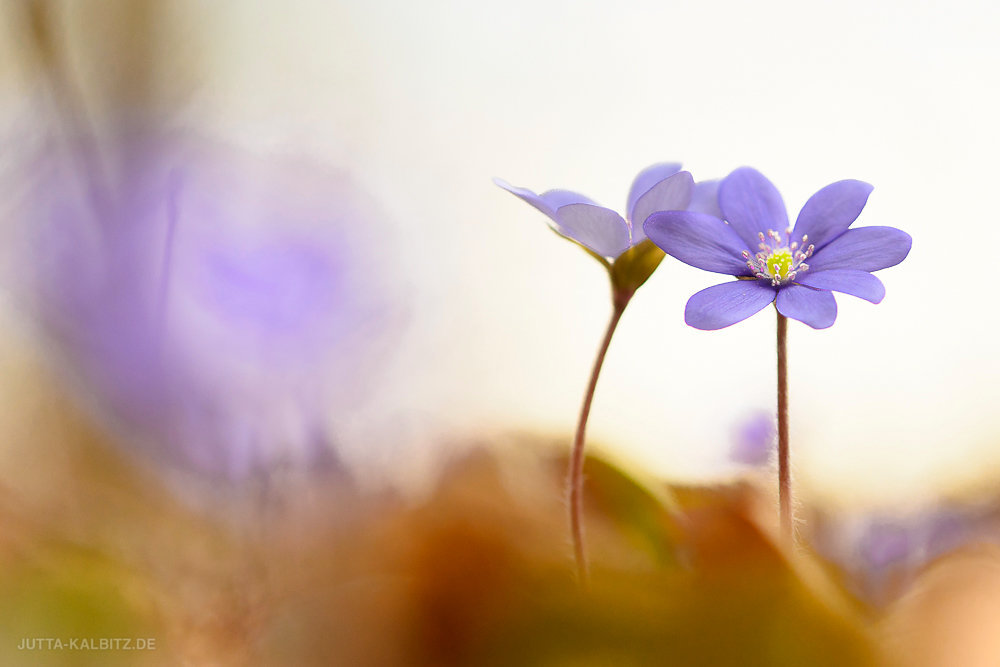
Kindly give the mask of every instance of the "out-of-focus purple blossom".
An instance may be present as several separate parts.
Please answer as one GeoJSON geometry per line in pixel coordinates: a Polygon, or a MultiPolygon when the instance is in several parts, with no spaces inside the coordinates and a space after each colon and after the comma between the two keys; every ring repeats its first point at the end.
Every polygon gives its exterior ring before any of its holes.
{"type": "Polygon", "coordinates": [[[108,210],[95,210],[83,195],[82,177],[62,161],[50,160],[37,177],[39,192],[29,219],[32,241],[24,269],[32,275],[40,315],[47,330],[53,333],[82,393],[102,413],[110,417],[130,442],[141,441],[169,460],[206,472],[236,479],[283,464],[306,465],[331,461],[331,424],[349,415],[371,390],[370,381],[391,349],[389,336],[401,324],[382,275],[385,245],[377,235],[376,209],[344,173],[290,160],[273,160],[196,142],[144,142],[130,146],[108,210]]]}
{"type": "Polygon", "coordinates": [[[971,538],[975,531],[976,517],[971,517],[952,509],[941,509],[929,516],[925,523],[923,533],[925,558],[931,560],[958,547],[971,538]]]}
{"type": "Polygon", "coordinates": [[[844,567],[855,590],[865,598],[877,604],[885,604],[901,594],[924,566],[936,559],[967,544],[982,542],[995,542],[995,520],[988,508],[972,506],[944,506],[909,515],[882,514],[871,516],[858,516],[833,522],[821,520],[816,547],[827,557],[844,567]]]}
{"type": "Polygon", "coordinates": [[[912,529],[896,521],[880,519],[869,524],[857,545],[858,555],[862,563],[872,571],[880,571],[893,565],[904,565],[908,561],[917,556],[918,542],[918,537],[912,529]]]}
{"type": "Polygon", "coordinates": [[[718,198],[721,216],[689,211],[657,212],[645,221],[647,236],[668,254],[696,268],[735,276],[738,280],[703,289],[690,298],[685,309],[685,322],[698,329],[711,330],[723,328],[748,318],[773,302],[782,315],[801,321],[816,329],[830,327],[836,319],[837,307],[832,291],[847,293],[878,304],[885,295],[884,286],[871,272],[897,265],[908,255],[912,241],[909,235],[892,227],[869,227],[849,229],[862,210],[873,187],[856,180],[839,181],[820,190],[807,201],[792,229],[781,197],[774,185],[754,169],[746,167],[735,170],[719,185],[718,198]]]}
{"type": "Polygon", "coordinates": [[[764,466],[770,461],[774,446],[776,434],[775,418],[773,414],[761,411],[753,414],[739,423],[733,433],[733,442],[730,452],[730,459],[734,462],[752,466],[764,466]]]}
{"type": "Polygon", "coordinates": [[[715,193],[718,184],[710,181],[695,185],[689,172],[681,171],[681,165],[676,163],[659,163],[651,166],[640,172],[634,180],[628,195],[625,218],[612,210],[599,205],[584,195],[569,190],[549,190],[539,195],[528,189],[514,186],[500,179],[494,179],[495,183],[536,208],[548,217],[551,228],[559,234],[583,246],[599,257],[613,261],[630,248],[634,247],[646,239],[643,223],[649,215],[657,211],[691,209],[710,214],[716,210],[715,193]]]}

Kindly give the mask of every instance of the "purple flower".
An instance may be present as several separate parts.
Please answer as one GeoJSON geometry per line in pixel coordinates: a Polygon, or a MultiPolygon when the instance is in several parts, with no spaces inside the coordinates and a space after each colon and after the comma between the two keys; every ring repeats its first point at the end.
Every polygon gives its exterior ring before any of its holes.
{"type": "Polygon", "coordinates": [[[610,209],[603,207],[581,194],[566,190],[550,190],[538,195],[528,189],[516,187],[500,179],[494,179],[495,183],[538,209],[550,219],[550,227],[559,234],[581,245],[603,261],[614,261],[629,249],[647,239],[642,224],[650,214],[659,211],[692,209],[712,214],[714,207],[716,182],[706,182],[695,185],[689,172],[680,171],[682,165],[675,163],[661,163],[649,167],[640,172],[633,182],[628,197],[625,217],[610,209]]]}
{"type": "Polygon", "coordinates": [[[781,197],[774,185],[756,170],[746,167],[735,170],[719,184],[718,201],[722,216],[690,211],[655,212],[645,223],[646,235],[669,255],[697,268],[735,276],[738,280],[703,289],[688,300],[684,320],[695,328],[706,330],[721,329],[748,318],[773,302],[780,313],[819,329],[833,325],[838,309],[831,290],[846,293],[878,304],[886,293],[882,284],[871,272],[898,265],[908,254],[912,241],[910,235],[891,227],[869,227],[849,229],[862,210],[873,187],[857,180],[836,181],[810,197],[801,211],[793,229],[789,227],[787,213],[781,197]]]}
{"type": "MultiPolygon", "coordinates": [[[[646,238],[641,223],[657,210],[686,209],[692,203],[695,187],[691,174],[680,170],[680,164],[662,163],[644,169],[635,179],[629,192],[625,218],[580,194],[563,190],[551,190],[539,195],[529,190],[512,186],[496,178],[495,183],[532,205],[547,216],[554,231],[582,246],[607,268],[611,284],[613,312],[592,370],[571,452],[568,480],[571,532],[579,582],[583,588],[587,588],[588,568],[583,533],[583,468],[586,424],[598,379],[606,354],[619,321],[631,298],[663,260],[664,253],[646,238]]],[[[704,185],[695,201],[702,205],[715,206],[714,185],[704,185]]]]}
{"type": "Polygon", "coordinates": [[[80,195],[79,176],[66,168],[69,161],[51,158],[48,171],[39,170],[39,197],[32,198],[30,242],[24,273],[37,297],[40,320],[58,344],[68,371],[99,414],[127,442],[140,444],[168,461],[206,473],[237,479],[289,464],[313,467],[335,455],[332,432],[356,419],[355,413],[375,391],[370,380],[388,357],[398,310],[380,275],[388,243],[372,231],[378,205],[358,190],[346,173],[288,159],[263,159],[229,148],[182,137],[159,141],[141,136],[122,151],[131,167],[114,190],[113,204],[98,216],[80,195]]]}
{"type": "Polygon", "coordinates": [[[763,412],[754,413],[741,421],[733,433],[733,442],[729,454],[732,461],[752,466],[764,466],[769,462],[774,446],[776,437],[775,418],[773,413],[763,412]]]}
{"type": "Polygon", "coordinates": [[[818,551],[844,569],[849,576],[848,583],[862,596],[879,605],[887,604],[905,592],[922,570],[935,560],[949,553],[976,543],[994,543],[990,507],[971,504],[932,507],[910,515],[890,514],[859,515],[836,518],[821,516],[818,524],[813,526],[814,536],[812,540],[818,551]]]}

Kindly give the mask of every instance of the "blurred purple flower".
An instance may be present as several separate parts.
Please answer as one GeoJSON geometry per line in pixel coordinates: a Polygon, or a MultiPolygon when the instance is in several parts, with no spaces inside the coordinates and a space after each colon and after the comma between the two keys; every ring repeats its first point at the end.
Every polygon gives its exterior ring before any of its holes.
{"type": "Polygon", "coordinates": [[[625,218],[610,209],[601,206],[582,194],[566,190],[550,190],[539,195],[527,189],[513,186],[498,178],[493,179],[496,184],[535,207],[549,218],[552,229],[561,235],[583,246],[597,256],[612,261],[647,238],[642,223],[655,211],[692,209],[711,214],[715,211],[715,182],[706,182],[695,185],[689,172],[680,171],[682,165],[674,163],[661,163],[649,167],[640,172],[633,182],[628,195],[625,218]]]}
{"type": "Polygon", "coordinates": [[[898,265],[908,254],[912,241],[908,234],[892,227],[871,227],[848,229],[862,210],[873,187],[855,179],[836,182],[815,193],[803,207],[793,228],[789,228],[787,213],[782,198],[772,183],[756,170],[746,167],[737,169],[722,181],[717,195],[722,216],[689,211],[658,212],[645,221],[645,231],[653,241],[668,254],[696,268],[735,276],[738,280],[704,289],[690,298],[685,309],[685,322],[698,329],[711,330],[723,328],[744,320],[773,302],[781,314],[820,329],[831,326],[836,319],[837,307],[831,289],[879,303],[886,293],[882,284],[871,272],[898,265]]]}
{"type": "Polygon", "coordinates": [[[814,543],[819,551],[845,569],[857,593],[879,605],[884,605],[902,594],[913,580],[929,563],[951,552],[976,543],[995,543],[995,520],[990,506],[972,505],[944,505],[906,514],[882,513],[871,515],[856,515],[838,519],[821,519],[814,528],[818,531],[814,536],[814,543]]]}
{"type": "Polygon", "coordinates": [[[775,418],[772,413],[762,411],[756,413],[739,423],[734,433],[733,444],[730,453],[730,459],[735,462],[753,466],[763,466],[769,462],[774,446],[776,434],[775,418]]]}
{"type": "Polygon", "coordinates": [[[123,430],[129,442],[143,441],[169,460],[206,472],[237,478],[286,463],[307,465],[331,460],[330,415],[339,411],[346,418],[369,389],[368,382],[389,350],[388,335],[399,324],[379,270],[385,245],[375,236],[374,207],[342,173],[286,160],[266,160],[231,150],[187,142],[137,142],[125,156],[126,171],[114,193],[112,210],[94,211],[80,195],[79,181],[58,162],[38,182],[43,193],[36,201],[30,269],[34,272],[39,311],[48,330],[53,332],[86,398],[123,430]]]}
{"type": "Polygon", "coordinates": [[[857,546],[859,560],[871,574],[880,573],[889,567],[906,565],[914,557],[919,546],[918,537],[913,527],[904,525],[900,522],[888,519],[875,519],[866,528],[861,537],[857,546]]]}

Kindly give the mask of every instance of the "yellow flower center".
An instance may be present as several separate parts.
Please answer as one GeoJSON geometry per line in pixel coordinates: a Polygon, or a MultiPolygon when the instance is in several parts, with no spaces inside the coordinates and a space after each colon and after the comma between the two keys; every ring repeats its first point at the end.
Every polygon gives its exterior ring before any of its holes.
{"type": "Polygon", "coordinates": [[[769,230],[767,234],[759,233],[758,253],[752,255],[749,251],[744,251],[743,256],[750,270],[757,279],[769,280],[774,287],[794,281],[797,275],[808,270],[809,266],[805,261],[813,254],[814,246],[808,243],[808,236],[803,236],[800,242],[790,242],[791,229],[785,231],[785,237],[773,230],[769,230]]]}
{"type": "Polygon", "coordinates": [[[792,253],[788,248],[779,248],[771,252],[766,261],[767,271],[770,276],[782,279],[787,277],[792,267],[794,260],[792,253]]]}

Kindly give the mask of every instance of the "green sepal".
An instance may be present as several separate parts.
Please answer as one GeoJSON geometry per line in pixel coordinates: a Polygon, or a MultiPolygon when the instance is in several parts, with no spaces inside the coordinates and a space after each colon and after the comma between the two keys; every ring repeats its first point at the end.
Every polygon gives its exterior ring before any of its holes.
{"type": "Polygon", "coordinates": [[[651,241],[647,239],[630,248],[619,256],[610,267],[609,271],[614,291],[620,294],[632,294],[651,276],[665,256],[664,252],[651,241]]]}

